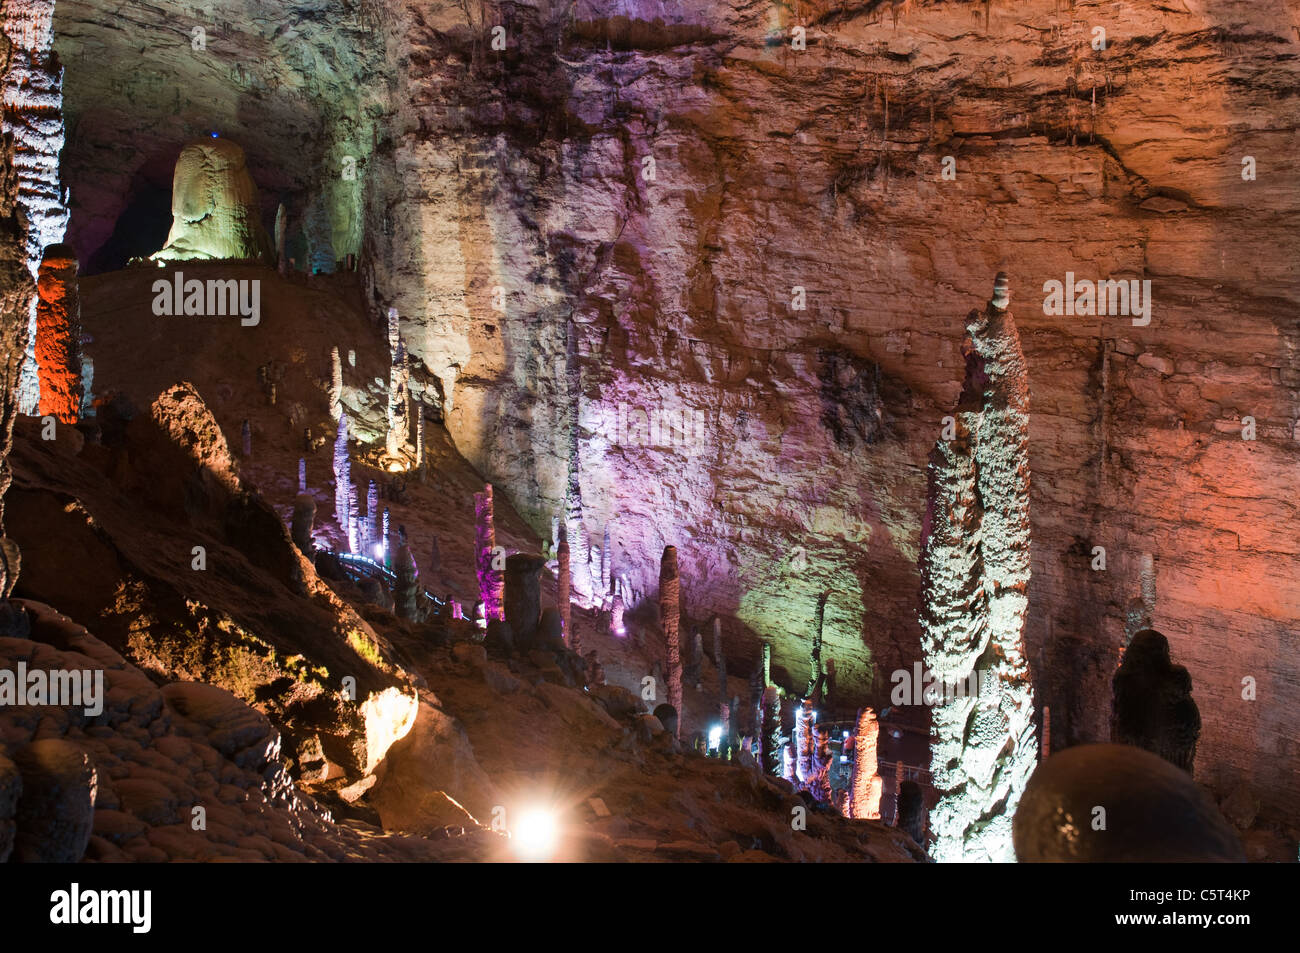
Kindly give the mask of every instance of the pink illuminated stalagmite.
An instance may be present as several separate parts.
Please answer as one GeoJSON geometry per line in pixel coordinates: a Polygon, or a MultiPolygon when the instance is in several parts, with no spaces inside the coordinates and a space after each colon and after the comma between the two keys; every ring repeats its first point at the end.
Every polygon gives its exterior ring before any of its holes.
{"type": "Polygon", "coordinates": [[[476,516],[475,542],[476,570],[485,617],[488,621],[503,619],[504,577],[503,571],[495,568],[496,549],[494,523],[493,489],[491,484],[486,484],[483,492],[474,495],[476,516]]]}
{"type": "Polygon", "coordinates": [[[680,639],[680,583],[678,571],[677,552],[675,546],[666,546],[662,556],[659,582],[661,622],[667,643],[667,682],[668,700],[677,713],[677,733],[679,738],[683,719],[682,700],[682,665],[680,639]]]}
{"type": "Polygon", "coordinates": [[[571,588],[570,549],[565,529],[561,528],[558,555],[557,601],[562,624],[564,638],[572,650],[579,651],[579,643],[571,625],[571,588]]]}
{"type": "Polygon", "coordinates": [[[880,805],[883,783],[878,773],[878,743],[879,727],[876,714],[872,708],[866,707],[861,710],[858,716],[854,742],[854,756],[848,816],[855,818],[880,819],[880,805]]]}

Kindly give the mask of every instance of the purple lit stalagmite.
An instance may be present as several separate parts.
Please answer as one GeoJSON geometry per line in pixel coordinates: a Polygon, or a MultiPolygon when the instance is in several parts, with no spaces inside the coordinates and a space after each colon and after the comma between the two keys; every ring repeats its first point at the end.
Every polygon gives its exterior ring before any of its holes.
{"type": "Polygon", "coordinates": [[[503,619],[503,595],[504,579],[502,571],[493,567],[496,556],[494,521],[493,489],[491,484],[486,484],[483,492],[474,495],[476,518],[475,536],[476,572],[485,618],[489,621],[503,619]]]}

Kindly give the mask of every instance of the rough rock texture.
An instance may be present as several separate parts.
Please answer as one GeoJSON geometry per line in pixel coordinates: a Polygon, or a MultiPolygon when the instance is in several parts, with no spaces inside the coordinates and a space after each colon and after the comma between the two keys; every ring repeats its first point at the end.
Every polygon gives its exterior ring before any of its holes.
{"type": "Polygon", "coordinates": [[[1240,862],[1246,860],[1240,841],[1208,796],[1181,770],[1149,752],[1124,745],[1081,745],[1058,753],[1040,764],[1028,783],[1014,821],[1016,859],[1025,862],[1240,862]]]}
{"type": "Polygon", "coordinates": [[[1149,628],[1135,634],[1114,677],[1112,741],[1146,749],[1190,773],[1193,769],[1201,725],[1201,716],[1192,695],[1192,682],[1185,667],[1172,663],[1167,637],[1149,628]]]}
{"type": "Polygon", "coordinates": [[[150,257],[165,261],[182,261],[212,259],[274,259],[270,241],[261,223],[257,187],[247,169],[243,149],[232,141],[217,138],[186,144],[176,162],[172,188],[172,226],[164,247],[150,257]]]}
{"type": "Polygon", "coordinates": [[[15,816],[16,836],[14,842],[13,859],[19,862],[52,863],[75,863],[82,859],[92,833],[97,789],[97,773],[87,753],[75,744],[56,737],[44,737],[12,750],[13,761],[21,775],[22,785],[15,816]]]}
{"type": "Polygon", "coordinates": [[[488,849],[474,837],[435,842],[387,836],[363,824],[336,824],[329,813],[296,788],[280,755],[280,737],[265,716],[218,687],[179,682],[160,687],[80,626],[37,603],[22,603],[36,618],[31,639],[0,637],[0,667],[13,668],[21,660],[33,668],[104,671],[105,710],[92,718],[78,708],[18,706],[0,709],[0,766],[8,756],[22,773],[22,794],[17,808],[15,860],[72,862],[82,859],[110,862],[229,859],[247,861],[486,859],[488,849]]]}
{"type": "MultiPolygon", "coordinates": [[[[925,497],[924,458],[956,394],[962,313],[996,268],[1013,261],[1026,290],[1075,274],[1153,279],[1153,323],[1018,311],[1033,383],[1033,573],[1026,636],[1041,701],[1052,706],[1057,747],[1108,737],[1109,683],[1144,552],[1154,554],[1161,599],[1153,624],[1171,633],[1205,710],[1197,777],[1227,792],[1243,779],[1257,785],[1266,811],[1294,816],[1300,807],[1294,621],[1300,614],[1291,476],[1296,464],[1296,248],[1297,12],[1286,0],[1191,0],[1163,5],[923,2],[898,11],[875,1],[786,5],[670,0],[643,5],[528,0],[510,5],[505,52],[483,42],[495,9],[470,2],[317,3],[313,17],[257,0],[218,0],[200,11],[176,0],[108,11],[96,0],[59,0],[56,22],[70,126],[65,175],[79,201],[73,238],[85,263],[154,209],[163,234],[176,145],[216,128],[242,143],[271,215],[282,196],[289,209],[289,253],[304,267],[303,210],[324,195],[335,253],[362,252],[370,304],[401,307],[415,393],[446,415],[457,448],[540,528],[565,504],[573,473],[594,532],[618,513],[612,543],[630,609],[653,590],[661,546],[679,541],[692,615],[732,614],[774,645],[776,679],[792,690],[806,677],[808,611],[827,590],[826,653],[839,661],[844,704],[881,703],[889,671],[915,661],[918,541],[925,497]],[[617,437],[624,411],[704,411],[704,453],[632,426],[617,437]],[[809,28],[806,51],[789,46],[796,15],[809,28]],[[1242,677],[1256,678],[1264,704],[1241,699],[1242,677]],[[1108,569],[1091,571],[1088,553],[1105,545],[1108,569]],[[1243,415],[1259,421],[1258,440],[1241,440],[1243,415]],[[1092,49],[1092,28],[1105,23],[1108,48],[1092,49]],[[207,31],[201,52],[184,41],[194,26],[207,31]],[[1258,161],[1258,178],[1242,179],[1243,156],[1258,161]],[[794,310],[793,287],[804,287],[807,310],[794,310]]],[[[582,537],[573,531],[575,590],[588,570],[582,537]]],[[[733,664],[758,649],[728,632],[733,664]]]]}
{"type": "MultiPolygon", "coordinates": [[[[858,818],[880,819],[881,815],[881,796],[883,789],[883,781],[878,774],[878,753],[879,725],[874,710],[865,707],[859,714],[854,735],[854,757],[848,816],[858,818]]],[[[913,834],[915,840],[921,839],[913,834]]]]}
{"type": "Polygon", "coordinates": [[[78,264],[72,246],[60,243],[45,248],[37,280],[38,293],[35,356],[39,374],[40,387],[38,413],[42,416],[51,415],[63,423],[73,424],[78,421],[84,396],[81,354],[82,331],[77,283],[78,264]]]}
{"type": "Polygon", "coordinates": [[[525,648],[539,647],[539,625],[541,618],[541,574],[546,561],[539,556],[520,553],[506,558],[503,585],[503,616],[519,645],[525,648]]]}
{"type": "Polygon", "coordinates": [[[967,316],[966,375],[954,417],[945,423],[954,429],[940,438],[931,457],[931,492],[922,531],[922,648],[926,667],[942,686],[942,697],[931,709],[931,774],[941,799],[932,811],[933,855],[939,861],[1013,860],[1010,820],[1037,757],[1033,692],[1023,633],[1030,569],[1028,380],[1015,322],[1009,309],[1008,279],[999,273],[990,305],[967,316]]]}
{"type": "MultiPolygon", "coordinates": [[[[666,643],[664,669],[667,686],[667,702],[679,716],[683,711],[683,695],[682,684],[683,668],[680,638],[680,583],[676,547],[668,546],[663,550],[659,579],[659,616],[666,643]]],[[[680,716],[672,732],[680,738],[680,716]]]]}
{"type": "MultiPolygon", "coordinates": [[[[46,247],[63,241],[69,215],[67,194],[60,182],[59,155],[64,143],[64,124],[62,110],[62,68],[53,49],[54,0],[7,0],[0,8],[0,19],[8,46],[6,68],[3,74],[3,131],[14,143],[7,160],[11,160],[18,187],[15,197],[23,213],[23,241],[28,270],[35,278],[46,247]]],[[[36,314],[29,310],[27,343],[20,396],[24,412],[33,413],[39,399],[39,382],[34,349],[36,334],[36,314]]]]}

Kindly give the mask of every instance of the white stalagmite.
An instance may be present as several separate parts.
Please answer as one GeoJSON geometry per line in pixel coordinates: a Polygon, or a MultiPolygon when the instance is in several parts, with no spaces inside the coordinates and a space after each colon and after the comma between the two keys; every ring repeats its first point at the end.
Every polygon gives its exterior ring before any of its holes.
{"type": "Polygon", "coordinates": [[[1010,822],[1037,757],[1033,691],[1023,644],[1030,565],[1028,434],[1028,385],[1024,359],[1011,311],[1006,275],[999,274],[991,303],[982,311],[972,311],[967,319],[966,374],[956,413],[958,428],[956,439],[939,441],[931,457],[929,499],[922,529],[922,646],[927,669],[948,686],[977,675],[977,692],[950,691],[932,708],[931,771],[940,800],[931,812],[932,856],[938,861],[1014,861],[1010,822]]]}
{"type": "Polygon", "coordinates": [[[389,455],[395,457],[400,456],[409,439],[409,423],[407,394],[409,383],[409,369],[404,345],[398,342],[390,369],[389,395],[387,410],[387,423],[386,450],[389,455]]]}
{"type": "Polygon", "coordinates": [[[329,394],[330,412],[332,419],[339,420],[342,413],[342,404],[343,382],[342,366],[338,347],[333,347],[331,351],[331,381],[329,394]]]}
{"type": "Polygon", "coordinates": [[[342,531],[347,532],[349,509],[349,488],[351,483],[350,462],[348,451],[348,416],[344,414],[339,417],[338,429],[334,448],[332,465],[335,479],[335,516],[342,531]]]}
{"type": "MultiPolygon", "coordinates": [[[[9,69],[3,78],[3,133],[13,138],[13,169],[17,178],[16,199],[26,223],[24,239],[28,268],[33,278],[37,278],[45,247],[63,242],[69,216],[68,194],[60,185],[59,158],[65,139],[62,106],[62,72],[52,52],[55,0],[8,0],[4,7],[3,30],[11,46],[9,69]]],[[[22,366],[18,398],[20,413],[36,413],[39,400],[39,378],[35,355],[36,321],[36,296],[34,291],[29,301],[26,355],[22,366]]]]}

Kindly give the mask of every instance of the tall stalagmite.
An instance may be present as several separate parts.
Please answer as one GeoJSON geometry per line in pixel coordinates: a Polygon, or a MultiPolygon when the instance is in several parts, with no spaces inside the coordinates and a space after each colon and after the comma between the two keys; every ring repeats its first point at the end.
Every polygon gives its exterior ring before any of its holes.
{"type": "Polygon", "coordinates": [[[948,686],[978,684],[978,691],[948,691],[932,711],[932,775],[941,799],[932,811],[933,857],[940,861],[1014,861],[1010,822],[1037,756],[1033,692],[1023,645],[1029,571],[1028,375],[1009,303],[1007,276],[999,273],[990,305],[968,314],[964,385],[955,414],[955,438],[938,442],[931,456],[929,498],[922,529],[922,647],[928,671],[948,686]]]}
{"type": "MultiPolygon", "coordinates": [[[[22,212],[19,219],[28,273],[36,279],[45,247],[62,242],[69,217],[68,196],[60,186],[59,157],[65,141],[62,108],[62,68],[53,49],[53,19],[56,0],[6,0],[1,6],[4,32],[9,45],[3,80],[3,133],[12,138],[11,164],[18,183],[13,197],[22,212]]],[[[39,398],[39,380],[35,354],[36,332],[36,303],[28,286],[24,317],[26,328],[19,400],[23,413],[36,411],[39,398]]]]}
{"type": "Polygon", "coordinates": [[[483,492],[474,494],[476,516],[475,539],[476,573],[486,620],[503,619],[504,574],[502,569],[495,568],[496,550],[494,523],[493,489],[491,484],[486,484],[483,492]]]}
{"type": "Polygon", "coordinates": [[[558,556],[557,601],[562,623],[564,638],[571,649],[576,652],[581,651],[577,634],[571,627],[571,583],[570,548],[565,532],[561,528],[558,556]]]}
{"type": "Polygon", "coordinates": [[[854,759],[851,780],[848,817],[880,820],[880,805],[883,783],[878,771],[878,749],[879,727],[877,717],[873,709],[867,706],[859,712],[854,739],[854,759]]]}
{"type": "Polygon", "coordinates": [[[679,738],[683,719],[682,700],[682,663],[680,641],[680,583],[678,571],[677,552],[675,546],[666,546],[662,555],[659,582],[659,595],[661,622],[667,643],[666,664],[668,702],[677,712],[677,734],[679,738]]]}
{"type": "Polygon", "coordinates": [[[348,418],[346,414],[340,414],[337,433],[334,446],[332,466],[335,479],[335,516],[341,530],[346,533],[348,529],[349,503],[351,480],[350,459],[348,449],[348,418]]]}
{"type": "Polygon", "coordinates": [[[78,421],[83,395],[81,356],[81,325],[77,278],[78,261],[72,246],[60,243],[46,247],[38,276],[37,331],[35,353],[40,378],[39,415],[52,415],[61,422],[72,424],[78,421]]]}

